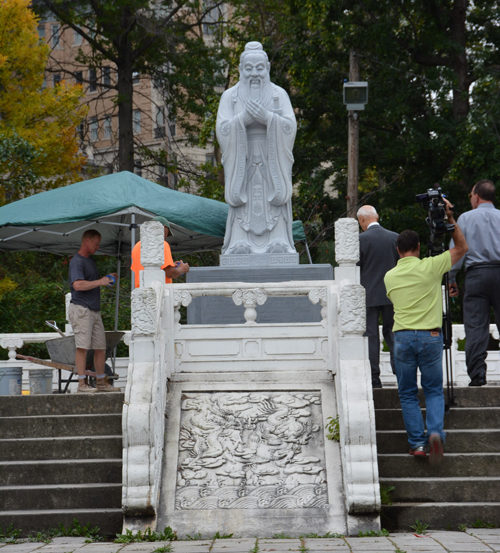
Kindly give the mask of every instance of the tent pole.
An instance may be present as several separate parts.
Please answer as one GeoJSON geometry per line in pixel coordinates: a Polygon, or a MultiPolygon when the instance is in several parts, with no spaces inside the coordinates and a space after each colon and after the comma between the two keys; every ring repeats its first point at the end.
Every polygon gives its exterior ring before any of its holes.
{"type": "Polygon", "coordinates": [[[313,264],[313,262],[310,253],[308,245],[307,240],[304,240],[304,242],[308,258],[309,262],[309,264],[313,264]]]}

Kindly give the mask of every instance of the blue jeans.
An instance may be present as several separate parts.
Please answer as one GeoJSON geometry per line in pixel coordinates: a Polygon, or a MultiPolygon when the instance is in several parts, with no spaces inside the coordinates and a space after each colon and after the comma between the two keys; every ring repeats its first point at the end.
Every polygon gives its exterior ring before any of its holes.
{"type": "Polygon", "coordinates": [[[436,336],[431,336],[431,331],[407,330],[394,332],[394,351],[395,367],[398,384],[398,388],[403,417],[410,447],[415,448],[427,445],[431,434],[438,433],[444,442],[446,433],[443,431],[445,403],[444,404],[442,363],[443,343],[441,332],[436,336]],[[425,396],[427,436],[426,434],[421,410],[419,406],[417,379],[417,366],[421,373],[421,383],[425,396]]]}

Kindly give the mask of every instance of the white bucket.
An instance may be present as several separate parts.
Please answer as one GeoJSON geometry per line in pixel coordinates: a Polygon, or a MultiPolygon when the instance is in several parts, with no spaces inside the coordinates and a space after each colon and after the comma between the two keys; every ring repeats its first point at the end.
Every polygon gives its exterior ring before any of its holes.
{"type": "Polygon", "coordinates": [[[53,369],[33,369],[29,371],[29,375],[30,395],[52,394],[53,369]]]}
{"type": "Polygon", "coordinates": [[[22,367],[0,367],[0,395],[8,396],[9,395],[11,396],[22,395],[22,367]]]}

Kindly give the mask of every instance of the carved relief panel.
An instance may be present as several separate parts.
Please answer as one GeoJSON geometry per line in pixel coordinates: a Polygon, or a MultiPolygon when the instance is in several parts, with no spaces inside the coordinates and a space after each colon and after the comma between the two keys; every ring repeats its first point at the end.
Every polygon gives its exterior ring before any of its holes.
{"type": "Polygon", "coordinates": [[[182,397],[175,510],[208,509],[279,509],[328,508],[324,447],[323,421],[321,411],[321,395],[319,391],[284,392],[239,392],[185,393],[182,397]]]}

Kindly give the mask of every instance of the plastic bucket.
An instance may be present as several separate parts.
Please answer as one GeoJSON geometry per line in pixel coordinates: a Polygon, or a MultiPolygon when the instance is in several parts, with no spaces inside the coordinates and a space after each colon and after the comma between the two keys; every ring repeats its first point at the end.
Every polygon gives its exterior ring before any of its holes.
{"type": "Polygon", "coordinates": [[[22,395],[22,367],[0,367],[0,395],[11,396],[22,395]]]}
{"type": "Polygon", "coordinates": [[[29,378],[30,395],[52,394],[53,369],[35,369],[30,371],[29,378]]]}

